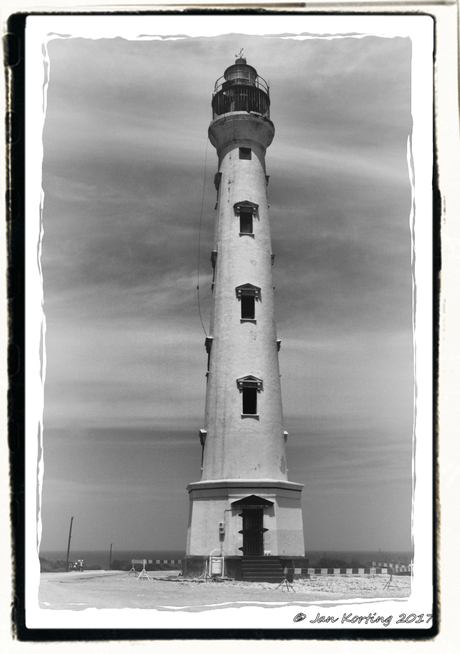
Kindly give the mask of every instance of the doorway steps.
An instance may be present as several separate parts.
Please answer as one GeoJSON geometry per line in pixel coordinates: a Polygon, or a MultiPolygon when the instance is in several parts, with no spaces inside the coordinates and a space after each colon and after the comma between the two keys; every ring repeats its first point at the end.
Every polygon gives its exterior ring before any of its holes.
{"type": "Polygon", "coordinates": [[[279,559],[280,558],[269,556],[244,556],[241,560],[241,579],[244,581],[252,581],[276,583],[281,583],[285,578],[284,568],[279,559]]]}

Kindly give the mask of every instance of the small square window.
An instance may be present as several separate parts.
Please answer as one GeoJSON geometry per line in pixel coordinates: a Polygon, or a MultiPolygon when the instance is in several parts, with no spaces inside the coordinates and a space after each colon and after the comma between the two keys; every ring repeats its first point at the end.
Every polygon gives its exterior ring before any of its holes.
{"type": "Polygon", "coordinates": [[[253,234],[253,215],[252,211],[240,211],[240,233],[245,234],[253,234]]]}
{"type": "Polygon", "coordinates": [[[239,157],[240,159],[251,160],[251,149],[249,148],[240,147],[239,150],[239,157]]]}
{"type": "Polygon", "coordinates": [[[241,295],[241,319],[251,320],[255,319],[255,295],[241,295]]]}
{"type": "Polygon", "coordinates": [[[242,413],[246,415],[257,415],[257,389],[253,388],[243,387],[242,392],[242,413]]]}

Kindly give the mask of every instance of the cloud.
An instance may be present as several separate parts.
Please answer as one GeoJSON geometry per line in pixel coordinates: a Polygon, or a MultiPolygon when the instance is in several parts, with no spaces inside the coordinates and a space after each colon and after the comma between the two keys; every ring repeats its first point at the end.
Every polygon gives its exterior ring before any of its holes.
{"type": "Polygon", "coordinates": [[[69,425],[76,420],[83,426],[93,425],[98,426],[123,424],[131,426],[141,425],[148,421],[153,425],[162,425],[188,418],[194,420],[199,427],[203,411],[205,387],[205,365],[204,336],[200,339],[198,330],[190,330],[185,323],[172,331],[166,321],[158,321],[141,329],[138,321],[119,318],[115,326],[108,321],[89,318],[86,324],[80,322],[73,328],[60,329],[57,324],[47,339],[47,361],[45,423],[69,425]]]}

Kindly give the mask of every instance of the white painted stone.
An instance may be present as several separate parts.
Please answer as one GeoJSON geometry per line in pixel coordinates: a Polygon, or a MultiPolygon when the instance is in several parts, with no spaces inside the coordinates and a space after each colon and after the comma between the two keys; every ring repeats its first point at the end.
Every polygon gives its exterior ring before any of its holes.
{"type": "Polygon", "coordinates": [[[241,509],[232,509],[231,504],[252,494],[263,497],[273,502],[273,506],[264,511],[264,527],[268,529],[264,534],[263,550],[269,549],[272,556],[281,555],[304,556],[303,531],[300,506],[300,493],[302,485],[290,481],[265,480],[219,480],[193,483],[189,485],[191,514],[187,545],[187,555],[209,555],[214,548],[220,548],[225,556],[236,555],[241,556],[242,536],[239,532],[242,528],[241,509]],[[220,541],[218,525],[222,521],[225,525],[225,537],[220,541]]]}
{"type": "Polygon", "coordinates": [[[210,331],[209,336],[212,340],[208,371],[204,429],[206,433],[201,481],[189,484],[190,508],[187,555],[208,555],[214,548],[221,548],[224,555],[242,555],[242,519],[237,510],[231,508],[231,502],[255,495],[274,503],[264,510],[264,534],[263,551],[270,550],[271,555],[287,555],[304,556],[304,546],[300,494],[302,485],[287,481],[287,469],[276,329],[274,317],[274,295],[272,275],[272,254],[268,210],[265,153],[274,136],[274,123],[260,115],[239,111],[218,116],[209,126],[209,137],[218,154],[220,179],[214,241],[216,256],[210,331]],[[242,415],[242,393],[236,381],[249,375],[262,380],[262,388],[257,393],[257,415],[242,415]],[[237,296],[236,288],[247,284],[260,288],[260,297],[255,300],[255,321],[241,320],[241,300],[237,296]],[[253,221],[253,234],[240,234],[240,221],[234,206],[242,202],[249,202],[258,206],[253,221]],[[251,148],[251,160],[239,158],[239,147],[251,148]],[[225,523],[225,535],[219,535],[219,522],[225,523]]]}

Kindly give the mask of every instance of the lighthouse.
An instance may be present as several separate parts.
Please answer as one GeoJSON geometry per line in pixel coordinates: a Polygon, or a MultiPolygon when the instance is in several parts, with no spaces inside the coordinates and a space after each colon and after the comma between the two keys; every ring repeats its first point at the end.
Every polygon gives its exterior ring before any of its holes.
{"type": "Polygon", "coordinates": [[[267,563],[279,569],[304,556],[304,541],[300,498],[303,485],[288,480],[286,453],[287,433],[284,428],[278,355],[281,343],[277,338],[272,273],[274,258],[271,243],[267,191],[269,179],[265,162],[266,152],[274,137],[275,129],[270,117],[269,85],[241,55],[216,82],[212,99],[212,120],[207,134],[217,153],[219,167],[214,179],[217,194],[214,245],[211,253],[212,277],[212,297],[210,329],[205,341],[207,356],[205,422],[198,435],[201,449],[201,480],[188,484],[190,507],[184,575],[202,574],[212,557],[220,558],[219,568],[226,576],[251,579],[256,568],[266,570],[260,578],[269,578],[267,563]]]}

